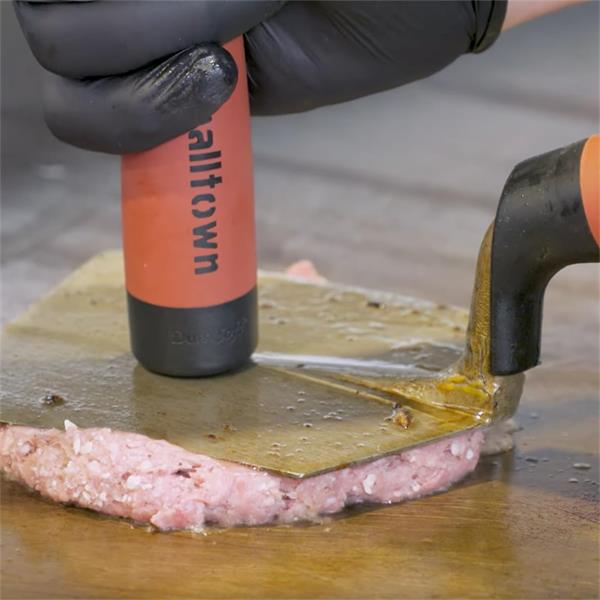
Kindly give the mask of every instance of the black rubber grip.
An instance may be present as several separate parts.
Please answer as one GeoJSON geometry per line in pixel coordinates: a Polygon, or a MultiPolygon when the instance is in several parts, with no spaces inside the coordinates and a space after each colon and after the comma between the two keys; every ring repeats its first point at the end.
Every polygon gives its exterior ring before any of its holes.
{"type": "Polygon", "coordinates": [[[255,286],[250,292],[234,300],[219,305],[201,308],[173,308],[154,305],[140,300],[127,293],[132,352],[140,363],[150,371],[166,375],[182,377],[197,377],[217,374],[238,368],[247,362],[256,347],[258,338],[257,309],[257,290],[255,286]]]}
{"type": "Polygon", "coordinates": [[[494,226],[491,265],[490,369],[494,375],[507,375],[522,372],[539,364],[543,301],[545,289],[551,278],[561,269],[572,264],[600,261],[599,250],[588,226],[581,197],[579,174],[581,154],[586,140],[524,161],[516,166],[507,180],[500,201],[494,226]]]}

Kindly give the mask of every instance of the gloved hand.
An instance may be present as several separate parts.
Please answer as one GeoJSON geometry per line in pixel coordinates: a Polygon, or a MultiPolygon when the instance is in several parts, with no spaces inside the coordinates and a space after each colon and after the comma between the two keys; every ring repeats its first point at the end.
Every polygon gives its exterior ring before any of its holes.
{"type": "Polygon", "coordinates": [[[17,15],[34,54],[42,65],[53,73],[44,101],[48,126],[58,138],[83,148],[113,153],[123,153],[143,150],[173,138],[205,120],[228,98],[236,83],[236,66],[226,51],[216,45],[245,32],[251,101],[253,114],[277,114],[302,111],[355,98],[409,83],[438,71],[466,52],[478,52],[489,46],[499,34],[506,9],[505,0],[304,2],[175,0],[140,0],[56,2],[48,1],[16,2],[17,15]]]}

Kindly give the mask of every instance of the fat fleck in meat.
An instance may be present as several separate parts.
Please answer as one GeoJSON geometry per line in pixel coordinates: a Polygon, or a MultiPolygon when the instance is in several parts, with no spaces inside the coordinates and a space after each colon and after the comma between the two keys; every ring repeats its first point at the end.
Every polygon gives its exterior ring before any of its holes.
{"type": "Polygon", "coordinates": [[[102,429],[81,429],[66,420],[65,431],[6,425],[0,431],[0,466],[7,475],[55,501],[78,505],[109,515],[128,518],[140,523],[150,523],[162,530],[186,529],[199,530],[207,525],[230,526],[309,520],[339,511],[348,506],[365,502],[394,503],[444,490],[473,470],[477,463],[483,438],[480,432],[471,433],[356,466],[302,480],[295,480],[189,452],[165,441],[153,440],[142,435],[102,429]]]}

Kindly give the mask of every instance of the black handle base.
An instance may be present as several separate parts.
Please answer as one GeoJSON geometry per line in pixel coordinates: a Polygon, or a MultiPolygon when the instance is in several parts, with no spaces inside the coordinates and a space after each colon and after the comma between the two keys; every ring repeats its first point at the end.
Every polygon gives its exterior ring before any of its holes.
{"type": "Polygon", "coordinates": [[[257,290],[255,286],[251,291],[236,299],[220,305],[201,308],[172,308],[154,305],[135,298],[131,293],[127,294],[131,343],[133,354],[146,369],[160,374],[179,377],[201,377],[213,375],[236,369],[248,362],[257,345],[258,333],[257,290]]]}

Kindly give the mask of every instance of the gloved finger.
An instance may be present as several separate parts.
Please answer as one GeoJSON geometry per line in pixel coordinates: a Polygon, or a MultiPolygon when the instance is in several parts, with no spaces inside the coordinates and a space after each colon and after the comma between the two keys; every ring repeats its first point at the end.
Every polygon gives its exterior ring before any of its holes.
{"type": "Polygon", "coordinates": [[[284,3],[271,0],[246,1],[174,0],[133,0],[77,2],[28,2],[20,0],[15,3],[17,15],[35,57],[46,69],[63,76],[75,78],[110,75],[129,72],[186,48],[203,43],[221,43],[233,39],[276,11],[284,3]]]}
{"type": "Polygon", "coordinates": [[[173,138],[207,120],[229,97],[236,84],[237,72],[234,60],[225,49],[213,44],[184,50],[155,65],[124,75],[82,80],[69,79],[49,74],[44,97],[46,122],[55,136],[70,144],[91,150],[119,154],[142,151],[173,138]]]}

